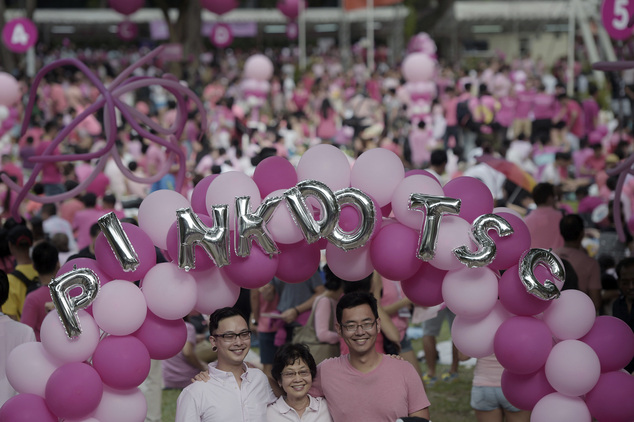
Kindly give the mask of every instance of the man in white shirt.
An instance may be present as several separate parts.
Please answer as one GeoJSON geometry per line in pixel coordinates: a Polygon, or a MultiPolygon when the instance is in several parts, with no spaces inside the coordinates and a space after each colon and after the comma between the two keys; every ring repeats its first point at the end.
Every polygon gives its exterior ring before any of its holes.
{"type": "Polygon", "coordinates": [[[41,210],[41,216],[43,220],[43,230],[51,239],[55,233],[64,233],[68,238],[68,242],[69,252],[72,254],[77,253],[78,249],[71,224],[66,220],[57,215],[57,206],[53,203],[46,204],[43,204],[41,210]]]}
{"type": "Polygon", "coordinates": [[[226,422],[266,422],[267,405],[276,401],[276,397],[265,374],[260,370],[247,367],[244,360],[250,348],[251,333],[245,318],[234,308],[222,308],[212,314],[209,321],[210,339],[213,350],[218,352],[218,361],[209,364],[209,380],[205,382],[196,382],[183,389],[177,401],[176,422],[226,422]]]}

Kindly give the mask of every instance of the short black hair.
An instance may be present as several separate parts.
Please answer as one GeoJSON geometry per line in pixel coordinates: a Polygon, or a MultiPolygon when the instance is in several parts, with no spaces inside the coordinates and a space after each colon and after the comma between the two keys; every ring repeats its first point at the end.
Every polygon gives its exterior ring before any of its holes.
{"type": "Polygon", "coordinates": [[[377,301],[375,297],[370,293],[366,292],[354,292],[352,293],[348,293],[343,296],[342,297],[337,304],[336,311],[336,315],[337,321],[340,325],[342,322],[342,314],[344,309],[349,309],[366,304],[370,307],[375,318],[378,318],[378,310],[377,301]]]}
{"type": "Polygon", "coordinates": [[[98,222],[91,225],[91,226],[89,230],[90,237],[92,238],[96,238],[99,234],[101,232],[101,228],[98,222]]]}
{"type": "Polygon", "coordinates": [[[87,208],[95,207],[97,203],[97,197],[94,193],[90,192],[86,192],[82,197],[82,201],[87,208]]]}
{"type": "Polygon", "coordinates": [[[57,214],[57,207],[55,203],[47,203],[43,204],[40,212],[50,216],[53,216],[57,214]]]}
{"type": "Polygon", "coordinates": [[[299,343],[300,344],[286,343],[279,348],[275,354],[273,361],[271,372],[272,377],[279,383],[281,380],[281,374],[285,367],[293,364],[300,359],[304,361],[309,368],[312,378],[314,379],[316,375],[316,363],[307,345],[299,343]]]}
{"type": "Polygon", "coordinates": [[[437,149],[433,151],[432,152],[430,158],[430,164],[433,165],[439,165],[446,164],[448,161],[448,157],[446,151],[441,149],[437,149]]]}
{"type": "Polygon", "coordinates": [[[59,261],[59,254],[57,248],[51,243],[47,241],[39,242],[33,249],[32,254],[33,268],[40,274],[51,274],[54,272],[59,261]]]}
{"type": "Polygon", "coordinates": [[[323,269],[325,276],[325,281],[324,286],[326,290],[336,291],[340,288],[343,283],[343,280],[334,274],[327,264],[323,269]]]}
{"type": "Polygon", "coordinates": [[[116,205],[116,196],[113,194],[107,194],[102,198],[102,202],[106,204],[116,205]]]}
{"type": "Polygon", "coordinates": [[[578,240],[584,231],[584,223],[582,218],[577,214],[569,214],[564,216],[563,216],[559,223],[560,232],[564,240],[568,242],[578,240]]]}
{"type": "Polygon", "coordinates": [[[550,197],[555,197],[555,192],[554,185],[550,183],[544,182],[538,184],[533,188],[532,195],[534,201],[536,205],[546,204],[550,197]]]}
{"type": "Polygon", "coordinates": [[[218,328],[219,322],[223,320],[231,317],[238,316],[242,317],[246,323],[247,319],[238,309],[231,307],[225,307],[219,309],[215,311],[210,315],[209,324],[209,333],[211,337],[218,328]]]}
{"type": "Polygon", "coordinates": [[[619,279],[621,278],[621,273],[624,268],[634,266],[634,257],[629,257],[625,258],[620,261],[619,262],[616,267],[616,272],[619,279]]]}
{"type": "Polygon", "coordinates": [[[2,270],[0,270],[0,306],[4,305],[4,303],[8,300],[9,292],[9,284],[7,274],[2,270]]]}

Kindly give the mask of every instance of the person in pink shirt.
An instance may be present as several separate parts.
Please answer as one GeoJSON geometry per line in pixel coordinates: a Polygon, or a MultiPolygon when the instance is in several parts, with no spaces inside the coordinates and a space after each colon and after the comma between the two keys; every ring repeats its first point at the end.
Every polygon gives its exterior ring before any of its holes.
{"type": "MultiPolygon", "coordinates": [[[[41,183],[44,185],[45,193],[48,196],[59,194],[64,192],[63,181],[62,174],[58,163],[55,162],[43,163],[41,175],[41,183]]],[[[50,121],[45,126],[45,134],[43,137],[42,142],[37,146],[35,156],[41,156],[57,135],[58,127],[56,121],[50,121]]],[[[55,147],[53,151],[48,155],[60,155],[59,147],[55,147]]]]}
{"type": "Polygon", "coordinates": [[[600,109],[599,105],[597,101],[598,93],[598,89],[595,83],[591,82],[588,87],[588,91],[589,97],[583,100],[582,105],[583,112],[585,123],[585,129],[587,134],[591,133],[597,128],[599,121],[599,115],[600,109]]]}
{"type": "Polygon", "coordinates": [[[556,200],[555,189],[553,185],[549,183],[540,183],[535,186],[532,192],[533,199],[537,208],[528,214],[524,219],[531,236],[531,248],[556,249],[564,245],[564,241],[559,231],[559,223],[563,216],[562,212],[555,208],[556,200]]]}
{"type": "Polygon", "coordinates": [[[56,275],[60,267],[57,248],[47,241],[37,243],[32,252],[33,267],[37,271],[41,287],[27,294],[24,304],[21,318],[21,322],[30,326],[34,331],[37,341],[40,341],[40,331],[42,323],[47,314],[54,308],[50,293],[49,284],[56,275]]]}
{"type": "Polygon", "coordinates": [[[95,194],[89,192],[84,194],[82,198],[85,208],[76,212],[72,224],[76,235],[78,248],[82,249],[90,245],[91,243],[90,229],[93,224],[97,223],[100,217],[106,214],[106,212],[96,208],[97,202],[97,198],[95,194]]]}
{"type": "Polygon", "coordinates": [[[11,176],[15,176],[16,182],[19,186],[23,186],[23,177],[24,173],[22,169],[12,161],[12,157],[9,155],[2,155],[1,161],[2,165],[2,169],[0,170],[11,176]]]}
{"type": "Polygon", "coordinates": [[[449,147],[451,137],[453,137],[456,146],[460,145],[460,128],[458,124],[457,111],[458,102],[460,101],[453,87],[449,86],[445,90],[446,97],[442,104],[444,109],[446,124],[446,130],[443,138],[445,149],[449,147]]]}
{"type": "Polygon", "coordinates": [[[538,93],[534,95],[532,103],[534,108],[532,110],[534,118],[531,131],[533,139],[539,139],[541,135],[549,135],[553,126],[553,119],[556,115],[557,111],[557,102],[554,95],[550,94],[545,91],[545,88],[542,84],[538,93]]]}
{"type": "Polygon", "coordinates": [[[517,101],[513,123],[513,133],[516,138],[520,133],[524,133],[527,139],[531,139],[532,134],[533,102],[535,95],[535,93],[533,89],[531,80],[528,80],[525,87],[521,89],[521,85],[516,85],[514,89],[517,97],[517,101]]]}
{"type": "Polygon", "coordinates": [[[197,343],[196,331],[194,325],[190,324],[186,316],[185,321],[187,332],[187,337],[186,342],[183,348],[177,355],[162,361],[162,375],[165,388],[172,389],[179,389],[184,388],[191,384],[191,379],[201,371],[207,370],[207,366],[203,362],[199,360],[195,352],[195,347],[197,343]]]}
{"type": "MultiPolygon", "coordinates": [[[[59,215],[67,221],[72,224],[73,223],[75,214],[80,210],[84,209],[85,207],[84,203],[77,197],[70,198],[62,202],[59,207],[59,215]]],[[[66,193],[72,190],[78,186],[77,181],[67,180],[64,185],[66,193]]]]}

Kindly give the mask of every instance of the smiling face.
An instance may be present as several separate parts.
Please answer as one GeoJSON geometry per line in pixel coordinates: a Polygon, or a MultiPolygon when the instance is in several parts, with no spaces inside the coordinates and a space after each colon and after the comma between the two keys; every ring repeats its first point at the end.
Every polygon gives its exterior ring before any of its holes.
{"type": "Polygon", "coordinates": [[[338,333],[342,337],[349,348],[351,355],[356,355],[361,356],[373,352],[377,336],[380,331],[380,320],[375,318],[371,308],[366,303],[355,307],[343,309],[341,316],[341,325],[337,324],[338,333]],[[350,331],[345,327],[353,327],[355,331],[350,331]],[[360,325],[372,325],[365,329],[360,325]]]}
{"type": "Polygon", "coordinates": [[[303,399],[307,396],[308,392],[312,385],[312,378],[309,366],[300,358],[295,361],[292,365],[286,365],[281,373],[281,379],[280,386],[285,392],[288,398],[297,401],[303,399]]]}
{"type": "MultiPolygon", "coordinates": [[[[218,369],[225,370],[231,367],[241,366],[250,348],[251,341],[250,338],[244,339],[240,338],[240,336],[236,336],[235,340],[229,341],[221,337],[210,336],[211,345],[217,347],[218,359],[218,369]]],[[[218,329],[212,334],[218,335],[231,333],[236,334],[249,330],[247,324],[244,318],[240,316],[234,316],[220,320],[218,324],[218,329]]]]}

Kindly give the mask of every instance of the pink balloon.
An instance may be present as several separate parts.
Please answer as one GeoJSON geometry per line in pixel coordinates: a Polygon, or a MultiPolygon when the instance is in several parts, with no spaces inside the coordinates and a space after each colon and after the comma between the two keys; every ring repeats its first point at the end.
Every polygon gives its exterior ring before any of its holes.
{"type": "Polygon", "coordinates": [[[18,102],[21,97],[20,89],[19,85],[17,81],[13,76],[8,73],[4,72],[0,72],[0,105],[5,105],[3,106],[9,107],[13,105],[18,102]]]}
{"type": "Polygon", "coordinates": [[[240,292],[240,288],[229,280],[217,267],[212,267],[211,269],[204,271],[193,273],[192,274],[196,281],[197,289],[197,301],[194,309],[203,314],[211,314],[216,310],[225,307],[231,307],[237,302],[240,292]]]}
{"type": "Polygon", "coordinates": [[[424,262],[417,258],[416,254],[418,242],[418,233],[415,231],[399,223],[394,223],[382,228],[371,243],[370,254],[374,268],[384,277],[393,280],[403,280],[412,277],[419,269],[424,262]]]}
{"type": "Polygon", "coordinates": [[[47,406],[44,398],[33,394],[19,394],[7,400],[0,409],[0,421],[15,422],[31,422],[35,421],[42,422],[57,422],[58,418],[51,411],[47,406]]]}
{"type": "Polygon", "coordinates": [[[231,264],[223,267],[221,270],[232,282],[241,287],[249,289],[262,287],[272,280],[277,270],[279,258],[278,256],[271,257],[263,252],[259,246],[253,245],[249,256],[245,257],[238,257],[233,249],[231,251],[231,264]]]}
{"type": "MultiPolygon", "coordinates": [[[[214,266],[214,263],[202,246],[195,246],[194,249],[195,263],[195,267],[190,270],[191,273],[208,270],[214,266]]],[[[178,223],[174,222],[170,228],[167,235],[167,247],[169,256],[173,258],[177,263],[180,247],[178,229],[178,223]]],[[[209,227],[213,227],[213,218],[206,215],[197,215],[203,223],[209,227]]]]}
{"type": "Polygon", "coordinates": [[[129,335],[139,329],[145,320],[147,312],[147,307],[144,295],[138,287],[133,283],[123,280],[114,280],[101,288],[99,294],[93,303],[93,316],[96,322],[101,329],[109,334],[119,336],[129,335]]]}
{"type": "Polygon", "coordinates": [[[139,208],[138,215],[139,226],[151,239],[154,244],[162,249],[167,249],[167,233],[172,224],[177,219],[176,210],[190,207],[189,201],[179,193],[171,190],[159,190],[149,194],[142,202],[139,208]]]}
{"type": "Polygon", "coordinates": [[[194,212],[200,216],[201,214],[205,215],[209,215],[209,210],[207,209],[206,200],[207,191],[211,183],[219,174],[213,174],[203,178],[194,188],[192,192],[191,201],[191,207],[194,212]]]}
{"type": "Polygon", "coordinates": [[[26,393],[33,394],[44,397],[45,393],[46,384],[50,376],[61,364],[58,360],[52,357],[44,348],[41,342],[28,342],[20,345],[13,349],[8,356],[6,363],[6,375],[9,382],[14,389],[20,393],[26,393]]]}
{"type": "Polygon", "coordinates": [[[580,341],[576,340],[565,340],[558,343],[552,348],[545,365],[545,374],[550,384],[560,393],[569,396],[580,396],[585,394],[591,390],[596,384],[600,375],[600,363],[596,354],[591,347],[580,341]],[[580,372],[579,368],[584,368],[580,372]]]}
{"type": "Polygon", "coordinates": [[[426,170],[420,169],[411,169],[413,170],[409,170],[405,173],[405,177],[408,177],[414,175],[422,175],[430,177],[437,181],[437,182],[440,186],[440,182],[436,176],[432,173],[426,170]]]}
{"type": "Polygon", "coordinates": [[[482,181],[473,177],[463,176],[451,180],[442,188],[446,197],[456,198],[461,200],[461,206],[459,216],[471,223],[477,218],[482,215],[492,213],[494,205],[494,200],[490,190],[482,181]]]}
{"type": "Polygon", "coordinates": [[[549,330],[545,323],[532,317],[516,316],[504,321],[496,333],[494,340],[494,352],[499,362],[509,371],[520,374],[527,374],[538,371],[545,363],[552,348],[552,338],[549,330]]]}
{"type": "Polygon", "coordinates": [[[442,296],[446,304],[455,314],[468,318],[481,318],[487,315],[494,307],[497,301],[498,295],[498,280],[494,272],[486,267],[480,268],[465,268],[449,271],[445,277],[442,286],[442,296]]]}
{"type": "MultiPolygon", "coordinates": [[[[283,202],[278,205],[270,221],[268,222],[267,227],[271,236],[276,243],[287,244],[293,244],[299,242],[305,238],[291,215],[284,200],[283,202]]],[[[283,196],[285,189],[282,189],[271,192],[266,198],[266,199],[277,196],[283,196]]]]}
{"type": "Polygon", "coordinates": [[[433,178],[422,175],[413,175],[403,179],[398,185],[394,191],[391,202],[394,215],[399,222],[410,228],[417,230],[421,230],[423,226],[423,218],[426,213],[419,211],[409,209],[410,195],[414,193],[424,194],[434,196],[444,196],[443,189],[433,178]]]}
{"type": "Polygon", "coordinates": [[[50,377],[46,386],[46,401],[49,408],[54,414],[63,419],[82,418],[88,415],[96,409],[101,400],[103,392],[103,386],[101,378],[95,369],[88,364],[76,362],[72,362],[59,367],[50,377]]]}
{"type": "MultiPolygon", "coordinates": [[[[338,225],[344,232],[354,232],[360,225],[361,216],[359,212],[355,207],[348,204],[344,204],[339,208],[341,209],[339,217],[338,225]]],[[[370,239],[373,239],[380,230],[382,226],[382,209],[378,206],[377,202],[373,200],[375,211],[375,225],[372,233],[370,239]]]]}
{"type": "Polygon", "coordinates": [[[531,238],[528,228],[522,218],[510,213],[504,212],[500,212],[496,214],[503,218],[510,224],[513,229],[513,234],[501,238],[494,229],[488,232],[496,245],[496,258],[488,265],[490,269],[499,270],[506,269],[514,265],[518,265],[520,259],[523,253],[530,248],[531,238]]]}
{"type": "Polygon", "coordinates": [[[621,422],[631,422],[634,418],[634,390],[634,377],[626,373],[620,371],[603,373],[594,388],[589,392],[585,396],[586,403],[592,416],[600,421],[621,422]]]}
{"type": "Polygon", "coordinates": [[[171,320],[167,320],[160,318],[148,311],[146,319],[140,329],[133,333],[134,336],[143,342],[147,349],[151,358],[157,360],[163,360],[174,356],[180,352],[186,343],[187,335],[187,329],[185,323],[182,319],[171,320]]]}
{"type": "Polygon", "coordinates": [[[119,13],[126,15],[130,15],[142,8],[145,2],[144,0],[109,0],[110,7],[119,13]]]}
{"type": "Polygon", "coordinates": [[[228,205],[229,221],[229,228],[233,229],[236,223],[235,212],[235,202],[236,198],[246,196],[250,197],[250,205],[253,212],[261,203],[260,192],[256,184],[250,177],[243,173],[238,171],[231,171],[223,173],[213,180],[207,191],[206,199],[207,209],[210,210],[213,205],[228,205]]]}
{"type": "Polygon", "coordinates": [[[351,281],[355,281],[360,280],[370,275],[374,270],[371,259],[370,252],[371,242],[362,247],[348,251],[343,250],[330,243],[326,244],[326,260],[329,267],[336,276],[344,280],[351,281]]]}
{"type": "Polygon", "coordinates": [[[290,283],[300,283],[307,280],[318,270],[321,256],[319,245],[317,243],[309,244],[305,242],[300,242],[293,245],[280,245],[280,254],[278,258],[278,264],[275,276],[281,280],[290,283]]]}
{"type": "Polygon", "coordinates": [[[493,213],[497,214],[504,213],[508,213],[513,215],[519,218],[523,218],[521,214],[515,210],[507,207],[496,207],[493,209],[493,213]]]}
{"type": "Polygon", "coordinates": [[[98,276],[101,287],[112,279],[102,268],[101,268],[96,260],[89,258],[76,258],[66,262],[57,272],[56,277],[58,277],[73,270],[75,266],[79,269],[80,268],[88,268],[92,270],[98,276]]]}
{"type": "Polygon", "coordinates": [[[453,250],[458,247],[465,245],[473,252],[477,249],[473,241],[470,236],[471,226],[469,222],[457,216],[447,215],[442,218],[438,232],[438,239],[434,258],[429,263],[442,270],[454,270],[461,269],[465,267],[454,255],[453,250]]]}
{"type": "Polygon", "coordinates": [[[514,406],[524,410],[532,410],[537,402],[547,395],[556,392],[549,383],[546,376],[543,368],[536,372],[529,374],[515,374],[505,369],[502,374],[501,383],[504,396],[514,406]]]}
{"type": "Polygon", "coordinates": [[[82,331],[80,335],[73,339],[69,339],[57,313],[58,312],[49,312],[42,323],[41,330],[41,341],[44,347],[49,354],[63,363],[76,362],[84,361],[92,355],[100,339],[100,331],[94,319],[84,310],[79,310],[77,313],[82,331]]]}
{"type": "Polygon", "coordinates": [[[543,320],[549,327],[554,337],[560,340],[579,339],[589,332],[593,325],[595,320],[595,308],[593,303],[588,295],[578,290],[567,290],[562,292],[558,299],[552,301],[552,304],[544,311],[543,320]]]}
{"type": "Polygon", "coordinates": [[[127,223],[122,223],[122,227],[134,249],[138,257],[139,263],[138,267],[133,271],[125,271],[115,256],[111,246],[106,239],[104,233],[99,233],[95,245],[95,256],[101,268],[109,275],[111,279],[134,281],[142,279],[145,275],[156,263],[156,252],[151,239],[142,229],[133,224],[127,223]]]}
{"type": "Polygon", "coordinates": [[[544,311],[551,305],[552,301],[543,300],[527,292],[526,288],[522,282],[519,275],[518,265],[514,265],[504,272],[499,283],[499,298],[501,303],[508,311],[518,315],[529,316],[538,314],[544,311]]]}
{"type": "Polygon", "coordinates": [[[208,10],[218,15],[222,15],[238,7],[238,4],[236,0],[201,0],[201,5],[208,10]]]}
{"type": "Polygon", "coordinates": [[[494,338],[496,332],[503,322],[509,319],[511,316],[498,301],[490,313],[484,317],[479,319],[473,319],[456,316],[453,323],[451,332],[453,342],[458,349],[463,353],[471,357],[480,358],[493,354],[494,350],[494,338]]]}
{"type": "Polygon", "coordinates": [[[160,263],[151,269],[142,280],[141,285],[141,289],[145,297],[148,309],[161,318],[172,320],[180,319],[189,314],[196,304],[196,283],[192,275],[180,269],[174,263],[160,263]]]}
{"type": "Polygon", "coordinates": [[[407,298],[417,305],[427,307],[438,305],[443,302],[442,290],[443,282],[447,272],[436,268],[427,263],[423,263],[418,271],[411,277],[402,281],[401,285],[403,292],[407,298]]]}
{"type": "Polygon", "coordinates": [[[249,57],[245,62],[243,69],[243,74],[245,78],[254,79],[262,81],[268,80],[272,77],[273,73],[273,65],[270,59],[266,56],[262,54],[256,54],[249,57]]]}
{"type": "Polygon", "coordinates": [[[401,66],[401,71],[407,82],[419,82],[431,80],[434,76],[435,70],[435,64],[434,60],[424,53],[412,53],[405,57],[401,66]]]}
{"type": "Polygon", "coordinates": [[[634,355],[634,334],[628,325],[623,321],[617,318],[610,316],[600,316],[595,319],[594,324],[588,333],[583,337],[580,340],[589,345],[595,352],[600,360],[602,372],[609,372],[618,370],[624,368],[631,360],[634,355]]]}
{"type": "Polygon", "coordinates": [[[137,388],[130,390],[123,391],[112,389],[105,385],[102,399],[93,416],[100,422],[138,422],[143,421],[147,413],[147,404],[144,394],[137,388]]]}
{"type": "Polygon", "coordinates": [[[292,164],[285,158],[278,156],[272,156],[261,161],[256,167],[253,175],[253,179],[259,189],[261,196],[265,197],[275,191],[288,189],[296,185],[298,180],[296,171],[292,164]]]}
{"type": "Polygon", "coordinates": [[[297,166],[297,171],[298,179],[302,181],[307,180],[314,180],[319,181],[327,185],[333,192],[350,186],[351,169],[346,155],[336,147],[328,144],[320,144],[307,150],[302,156],[297,166]]]}
{"type": "Polygon", "coordinates": [[[580,422],[590,422],[591,418],[590,413],[586,405],[582,399],[577,397],[570,397],[557,393],[551,393],[540,400],[535,406],[531,414],[531,422],[567,422],[571,421],[580,422]]]}
{"type": "Polygon", "coordinates": [[[108,336],[101,341],[94,353],[92,361],[94,366],[104,383],[110,387],[122,390],[130,389],[139,386],[147,377],[150,370],[150,356],[148,351],[144,344],[137,338],[133,336],[125,336],[121,337],[113,336],[108,336]]]}
{"type": "Polygon", "coordinates": [[[404,178],[404,170],[402,162],[396,154],[389,150],[382,148],[374,148],[364,152],[357,158],[352,169],[350,182],[352,187],[358,188],[375,199],[379,206],[382,207],[391,203],[393,192],[399,184],[404,178]]]}
{"type": "Polygon", "coordinates": [[[299,14],[300,5],[300,1],[304,3],[303,8],[306,9],[306,2],[303,0],[278,0],[277,7],[280,11],[283,14],[289,19],[293,20],[297,18],[299,14]]]}

